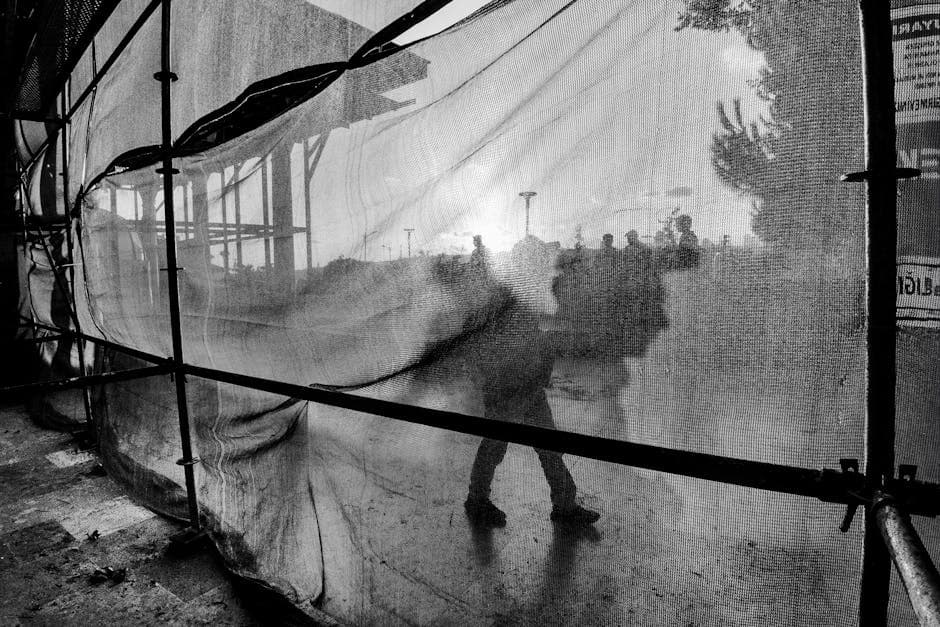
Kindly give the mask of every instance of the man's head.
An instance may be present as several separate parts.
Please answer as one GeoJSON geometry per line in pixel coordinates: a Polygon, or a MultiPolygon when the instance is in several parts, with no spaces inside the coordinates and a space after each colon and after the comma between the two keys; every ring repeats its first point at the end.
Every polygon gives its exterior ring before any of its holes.
{"type": "Polygon", "coordinates": [[[603,235],[602,242],[604,248],[612,248],[613,244],[613,234],[608,233],[603,235]]]}
{"type": "Polygon", "coordinates": [[[513,246],[510,252],[508,272],[505,273],[505,281],[521,304],[535,312],[543,314],[553,314],[557,309],[557,302],[552,290],[554,281],[559,272],[557,261],[559,250],[558,246],[546,243],[532,235],[528,235],[513,246]]]}
{"type": "Polygon", "coordinates": [[[692,224],[692,217],[686,214],[682,214],[677,216],[675,221],[677,230],[682,233],[685,233],[691,230],[692,224]]]}
{"type": "Polygon", "coordinates": [[[474,247],[478,248],[482,246],[482,236],[480,235],[474,235],[473,238],[473,243],[474,247]]]}
{"type": "Polygon", "coordinates": [[[637,230],[631,230],[626,233],[626,238],[629,245],[634,246],[639,245],[639,236],[637,230]]]}

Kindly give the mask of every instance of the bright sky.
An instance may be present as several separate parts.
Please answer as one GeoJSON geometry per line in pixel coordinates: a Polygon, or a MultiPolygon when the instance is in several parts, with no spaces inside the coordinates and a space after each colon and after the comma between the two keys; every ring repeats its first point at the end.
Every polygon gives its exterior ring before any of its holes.
{"type": "MultiPolygon", "coordinates": [[[[410,48],[410,52],[428,61],[427,78],[384,95],[414,105],[331,132],[310,188],[315,264],[341,256],[361,258],[363,235],[368,234],[368,258],[376,261],[405,248],[407,228],[413,228],[412,249],[436,253],[470,251],[472,234],[481,233],[490,249],[507,249],[525,233],[524,202],[518,192],[532,190],[531,233],[570,247],[578,225],[588,245],[597,245],[605,232],[613,233],[618,247],[629,229],[652,235],[663,218],[676,207],[692,216],[698,236],[718,240],[724,234],[741,243],[750,233],[751,200],[720,185],[711,166],[709,144],[718,124],[715,102],[743,98],[746,117],[754,118],[764,109],[748,86],[765,62],[736,35],[674,30],[679,2],[581,0],[555,18],[549,19],[566,0],[516,0],[481,18],[410,48]],[[526,36],[545,22],[534,37],[526,36]]],[[[375,31],[417,5],[419,0],[316,0],[315,4],[375,31]]],[[[399,41],[431,35],[479,9],[485,0],[456,1],[400,37],[399,41]]],[[[240,187],[242,222],[261,223],[261,177],[256,175],[240,187]]],[[[296,149],[292,165],[294,225],[305,225],[301,156],[296,149]]],[[[305,115],[324,104],[319,97],[292,112],[302,130],[305,115]]],[[[245,264],[263,263],[263,246],[245,247],[245,264]]],[[[302,267],[306,260],[306,243],[297,236],[294,255],[302,267]]],[[[210,220],[221,220],[221,202],[210,203],[210,220]]],[[[218,189],[218,176],[209,183],[218,189]]]]}
{"type": "MultiPolygon", "coordinates": [[[[539,194],[532,200],[531,231],[542,238],[571,245],[578,224],[587,242],[598,242],[604,232],[614,233],[618,244],[630,228],[652,235],[663,217],[676,207],[692,215],[698,236],[717,240],[726,233],[739,242],[750,234],[751,201],[720,185],[710,164],[709,139],[718,126],[715,102],[743,98],[746,116],[754,117],[763,110],[748,85],[765,61],[737,35],[673,30],[679,3],[662,6],[640,0],[621,4],[581,0],[539,32],[544,36],[520,40],[564,3],[518,1],[468,25],[413,47],[410,51],[430,61],[427,79],[385,95],[401,101],[415,99],[417,104],[375,120],[333,131],[312,189],[319,208],[314,215],[320,258],[361,255],[361,234],[378,230],[368,252],[370,260],[399,249],[406,228],[415,228],[413,247],[436,252],[470,250],[472,233],[481,233],[491,248],[507,248],[524,233],[524,202],[517,193],[531,189],[539,194]],[[495,53],[510,50],[502,59],[495,53]]],[[[319,0],[315,3],[375,30],[418,2],[372,3],[319,0]]],[[[477,10],[484,1],[456,2],[398,39],[425,37],[477,10]]]]}

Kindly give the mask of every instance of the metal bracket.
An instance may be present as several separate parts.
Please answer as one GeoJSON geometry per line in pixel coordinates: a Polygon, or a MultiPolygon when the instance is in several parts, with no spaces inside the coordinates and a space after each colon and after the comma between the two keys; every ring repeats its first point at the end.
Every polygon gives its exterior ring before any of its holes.
{"type": "Polygon", "coordinates": [[[175,464],[182,466],[192,466],[201,463],[201,459],[195,456],[194,458],[187,460],[183,458],[177,460],[175,464]]]}
{"type": "Polygon", "coordinates": [[[899,479],[909,481],[914,481],[916,477],[917,469],[917,465],[901,464],[898,468],[898,475],[899,479]]]}
{"type": "MultiPolygon", "coordinates": [[[[846,510],[841,524],[839,528],[842,533],[847,533],[850,528],[858,508],[862,501],[862,497],[857,500],[846,503],[846,510]]],[[[844,475],[854,475],[853,479],[864,481],[859,471],[860,468],[858,459],[854,458],[841,458],[840,463],[841,473],[844,475]]],[[[861,497],[860,492],[852,492],[852,496],[861,497]]]]}
{"type": "MultiPolygon", "coordinates": [[[[840,177],[840,181],[845,182],[861,182],[870,180],[873,172],[867,171],[854,172],[845,174],[840,177]]],[[[893,176],[897,179],[919,178],[921,174],[921,170],[917,168],[895,168],[893,176]]]]}
{"type": "Polygon", "coordinates": [[[870,512],[882,500],[888,498],[907,514],[934,517],[940,515],[940,484],[925,482],[916,480],[917,466],[906,464],[898,465],[898,479],[887,478],[874,485],[860,472],[859,460],[854,458],[841,458],[839,471],[828,469],[821,471],[819,482],[825,486],[824,494],[818,497],[821,501],[846,504],[846,510],[839,529],[844,533],[849,530],[859,507],[864,505],[870,512]]]}
{"type": "Polygon", "coordinates": [[[168,170],[169,172],[171,174],[179,174],[180,171],[176,168],[172,168],[172,167],[167,170],[168,169],[162,167],[156,169],[155,172],[159,174],[165,174],[168,170]]]}
{"type": "Polygon", "coordinates": [[[887,480],[884,491],[893,497],[900,508],[907,514],[934,517],[940,515],[940,485],[933,483],[916,480],[917,466],[904,464],[899,466],[898,471],[899,478],[887,480]]]}
{"type": "Polygon", "coordinates": [[[180,556],[184,556],[191,555],[206,546],[208,535],[206,529],[202,528],[195,528],[191,526],[170,538],[170,542],[167,550],[171,555],[180,556]]]}
{"type": "Polygon", "coordinates": [[[178,81],[178,75],[171,71],[159,71],[154,73],[153,77],[157,80],[162,82],[167,79],[173,82],[178,81]]]}

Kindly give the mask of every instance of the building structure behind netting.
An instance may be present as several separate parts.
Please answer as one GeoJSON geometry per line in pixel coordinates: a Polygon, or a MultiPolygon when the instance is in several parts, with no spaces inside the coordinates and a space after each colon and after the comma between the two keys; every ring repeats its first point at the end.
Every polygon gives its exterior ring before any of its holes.
{"type": "Polygon", "coordinates": [[[940,244],[937,204],[939,6],[925,2],[849,2],[540,0],[343,2],[337,0],[49,1],[11,102],[19,171],[17,233],[23,336],[37,341],[43,392],[30,404],[34,418],[52,426],[85,425],[98,443],[104,465],[140,503],[191,524],[189,538],[209,537],[232,572],[307,610],[354,624],[900,624],[936,618],[936,569],[940,429],[937,387],[940,244]]]}

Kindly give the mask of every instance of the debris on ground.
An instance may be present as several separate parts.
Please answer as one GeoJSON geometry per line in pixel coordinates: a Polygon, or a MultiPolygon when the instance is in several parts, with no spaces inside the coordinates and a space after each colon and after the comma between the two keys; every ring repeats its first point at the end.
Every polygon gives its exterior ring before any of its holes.
{"type": "Polygon", "coordinates": [[[107,476],[107,473],[103,466],[99,463],[96,463],[92,468],[85,473],[84,472],[85,476],[94,477],[102,477],[107,476]]]}
{"type": "Polygon", "coordinates": [[[110,567],[105,567],[102,569],[96,569],[89,577],[89,582],[93,585],[97,585],[105,582],[106,581],[110,581],[112,586],[117,585],[125,581],[127,576],[127,568],[122,568],[115,570],[110,567]]]}

